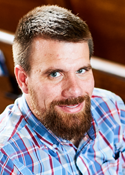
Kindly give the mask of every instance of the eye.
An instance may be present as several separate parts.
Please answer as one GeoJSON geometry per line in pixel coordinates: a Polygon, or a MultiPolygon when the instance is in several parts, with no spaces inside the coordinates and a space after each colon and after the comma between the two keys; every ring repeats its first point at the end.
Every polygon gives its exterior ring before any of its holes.
{"type": "Polygon", "coordinates": [[[79,74],[83,74],[87,71],[86,70],[82,68],[83,69],[80,69],[76,72],[79,74]]]}
{"type": "Polygon", "coordinates": [[[54,78],[55,77],[59,77],[61,74],[58,72],[54,72],[50,73],[50,76],[54,78]]]}

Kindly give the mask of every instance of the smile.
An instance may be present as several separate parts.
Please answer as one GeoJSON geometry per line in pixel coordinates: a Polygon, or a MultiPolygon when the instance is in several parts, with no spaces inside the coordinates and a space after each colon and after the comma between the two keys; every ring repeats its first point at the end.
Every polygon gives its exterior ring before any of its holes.
{"type": "Polygon", "coordinates": [[[84,103],[85,102],[74,105],[70,105],[64,106],[66,105],[58,106],[59,109],[66,113],[77,113],[79,112],[83,109],[83,105],[84,103]]]}
{"type": "Polygon", "coordinates": [[[75,108],[80,104],[75,105],[65,106],[66,107],[71,108],[75,108]]]}

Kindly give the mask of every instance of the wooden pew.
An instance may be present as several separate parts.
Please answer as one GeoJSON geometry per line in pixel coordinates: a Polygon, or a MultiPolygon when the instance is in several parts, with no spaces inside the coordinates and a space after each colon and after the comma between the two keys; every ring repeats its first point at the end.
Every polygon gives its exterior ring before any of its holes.
{"type": "Polygon", "coordinates": [[[1,49],[5,57],[5,61],[9,74],[8,76],[0,76],[0,114],[3,111],[6,106],[14,102],[15,98],[20,94],[20,91],[16,82],[16,80],[14,74],[14,67],[12,53],[12,44],[14,36],[14,34],[12,33],[1,30],[0,31],[0,51],[1,49]]]}
{"type": "Polygon", "coordinates": [[[17,95],[21,92],[20,91],[17,84],[14,74],[14,66],[12,52],[12,45],[14,37],[14,34],[3,30],[0,30],[0,48],[2,51],[5,57],[7,67],[9,74],[9,80],[12,88],[12,92],[13,96],[12,98],[14,98],[14,95],[17,95]]]}
{"type": "Polygon", "coordinates": [[[69,8],[70,4],[69,0],[37,0],[0,0],[0,28],[4,29],[8,31],[15,32],[19,19],[28,12],[37,6],[45,5],[50,4],[58,4],[60,6],[69,8]]]}
{"type": "Polygon", "coordinates": [[[123,100],[125,103],[125,65],[119,64],[111,61],[107,61],[107,60],[101,58],[93,57],[91,60],[91,64],[93,68],[93,72],[95,80],[95,86],[101,88],[109,90],[115,93],[120,96],[123,100]]]}
{"type": "Polygon", "coordinates": [[[13,72],[14,67],[12,63],[13,62],[12,59],[13,61],[12,56],[12,45],[14,37],[14,34],[7,31],[1,30],[0,31],[0,48],[3,52],[5,57],[7,58],[6,60],[7,68],[8,68],[11,75],[14,75],[14,70],[13,72]]]}
{"type": "MultiPolygon", "coordinates": [[[[125,103],[125,66],[121,64],[120,64],[105,60],[105,59],[94,57],[92,57],[91,62],[92,68],[93,66],[93,70],[95,81],[95,86],[101,88],[109,90],[119,95],[124,101],[125,103]]],[[[7,31],[0,30],[0,48],[3,52],[5,56],[6,62],[7,67],[9,72],[9,77],[0,77],[0,99],[1,103],[0,108],[0,114],[6,106],[14,101],[15,100],[11,97],[16,98],[18,94],[19,95],[20,92],[14,75],[14,67],[12,53],[12,44],[14,36],[14,35],[15,34],[6,32],[7,31]],[[14,97],[10,95],[14,94],[16,95],[14,96],[14,97]],[[9,97],[8,95],[9,93],[9,97]]]]}
{"type": "Polygon", "coordinates": [[[79,14],[80,17],[86,21],[91,31],[94,40],[95,48],[94,46],[94,51],[95,55],[101,58],[105,58],[107,60],[113,61],[118,63],[125,64],[124,52],[125,48],[125,19],[125,0],[115,0],[117,1],[109,0],[95,0],[97,1],[91,0],[70,0],[72,5],[73,12],[76,14],[79,14]]]}

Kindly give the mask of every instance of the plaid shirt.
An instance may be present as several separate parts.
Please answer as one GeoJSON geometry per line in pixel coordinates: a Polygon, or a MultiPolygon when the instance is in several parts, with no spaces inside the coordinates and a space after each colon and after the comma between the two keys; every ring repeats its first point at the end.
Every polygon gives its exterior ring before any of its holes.
{"type": "Polygon", "coordinates": [[[121,175],[125,174],[125,129],[125,107],[122,101],[119,97],[112,93],[104,90],[98,89],[94,89],[93,95],[91,101],[91,110],[93,118],[92,125],[89,131],[85,135],[81,141],[78,148],[77,148],[69,141],[58,138],[44,127],[41,123],[32,113],[27,105],[24,95],[15,101],[15,104],[8,106],[5,110],[0,116],[0,175],[41,175],[86,175],[121,175]]]}

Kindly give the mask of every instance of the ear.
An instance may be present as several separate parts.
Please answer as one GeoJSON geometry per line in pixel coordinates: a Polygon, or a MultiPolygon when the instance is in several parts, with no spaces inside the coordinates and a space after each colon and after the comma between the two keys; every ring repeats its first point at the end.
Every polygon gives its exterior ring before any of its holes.
{"type": "Polygon", "coordinates": [[[26,73],[22,67],[18,65],[16,65],[15,68],[15,73],[16,79],[18,83],[19,86],[24,93],[28,94],[28,80],[27,82],[28,78],[28,77],[26,73]]]}

